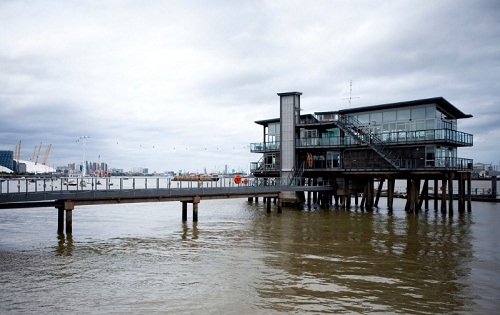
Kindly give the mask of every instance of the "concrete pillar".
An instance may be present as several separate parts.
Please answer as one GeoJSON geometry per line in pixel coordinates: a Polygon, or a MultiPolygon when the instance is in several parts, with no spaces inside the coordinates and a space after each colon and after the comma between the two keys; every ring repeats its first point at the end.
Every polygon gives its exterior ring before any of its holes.
{"type": "Polygon", "coordinates": [[[253,201],[253,197],[248,197],[248,200],[247,198],[248,202],[252,203],[253,201]]]}
{"type": "Polygon", "coordinates": [[[266,201],[266,205],[267,213],[271,213],[271,198],[267,197],[269,198],[265,198],[267,202],[266,201]]]}

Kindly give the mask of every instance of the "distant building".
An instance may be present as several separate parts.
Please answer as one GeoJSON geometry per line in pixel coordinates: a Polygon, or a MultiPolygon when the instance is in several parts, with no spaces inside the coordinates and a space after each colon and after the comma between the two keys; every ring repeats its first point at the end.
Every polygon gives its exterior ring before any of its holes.
{"type": "Polygon", "coordinates": [[[13,160],[14,153],[13,151],[5,150],[0,150],[0,166],[2,166],[12,171],[14,170],[14,158],[13,160]]]}

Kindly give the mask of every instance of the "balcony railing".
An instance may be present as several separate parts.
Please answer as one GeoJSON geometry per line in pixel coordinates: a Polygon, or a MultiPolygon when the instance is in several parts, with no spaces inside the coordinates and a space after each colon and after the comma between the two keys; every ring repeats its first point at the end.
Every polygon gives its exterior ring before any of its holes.
{"type": "Polygon", "coordinates": [[[250,146],[250,151],[254,153],[260,153],[278,151],[280,150],[280,142],[266,142],[264,143],[251,143],[250,146]]]}
{"type": "MultiPolygon", "coordinates": [[[[399,159],[400,170],[422,170],[429,171],[433,170],[440,171],[447,171],[451,170],[460,171],[473,170],[473,160],[465,158],[449,158],[421,159],[399,159]]],[[[377,159],[367,160],[359,160],[353,159],[351,160],[343,160],[340,164],[325,160],[316,161],[310,166],[305,166],[303,171],[340,171],[375,171],[392,170],[388,165],[377,159]]],[[[262,173],[274,171],[279,171],[279,166],[272,164],[260,164],[257,162],[251,164],[251,172],[253,173],[257,172],[262,173]]]]}
{"type": "MultiPolygon", "coordinates": [[[[473,135],[458,131],[446,129],[434,129],[432,130],[411,131],[389,132],[375,135],[385,144],[403,144],[425,142],[445,142],[461,146],[473,146],[473,135]]],[[[360,146],[359,142],[352,137],[331,137],[327,138],[304,138],[296,140],[296,148],[321,147],[345,147],[360,146]]],[[[271,142],[269,143],[251,143],[250,148],[251,152],[260,153],[276,151],[280,150],[280,142],[271,142]]],[[[361,135],[367,138],[368,143],[370,134],[361,135]]]]}
{"type": "Polygon", "coordinates": [[[425,142],[442,141],[458,145],[465,146],[473,146],[473,135],[466,133],[454,130],[446,129],[435,129],[431,130],[410,131],[402,132],[394,132],[382,133],[377,136],[384,142],[393,144],[413,142],[425,142]]]}

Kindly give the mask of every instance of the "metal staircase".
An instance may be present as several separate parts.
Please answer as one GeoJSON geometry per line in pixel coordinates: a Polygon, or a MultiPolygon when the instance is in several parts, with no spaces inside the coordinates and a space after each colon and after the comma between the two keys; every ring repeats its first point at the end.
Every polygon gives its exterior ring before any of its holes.
{"type": "Polygon", "coordinates": [[[395,168],[399,170],[400,166],[399,157],[395,156],[394,154],[379,137],[379,136],[375,134],[371,134],[369,128],[364,127],[355,117],[349,116],[340,115],[337,121],[337,124],[345,133],[349,135],[353,138],[360,143],[368,146],[377,153],[395,168]]]}
{"type": "Polygon", "coordinates": [[[289,175],[287,180],[289,186],[295,186],[300,185],[300,181],[301,181],[304,170],[303,162],[302,164],[301,162],[299,167],[295,167],[289,175]]]}

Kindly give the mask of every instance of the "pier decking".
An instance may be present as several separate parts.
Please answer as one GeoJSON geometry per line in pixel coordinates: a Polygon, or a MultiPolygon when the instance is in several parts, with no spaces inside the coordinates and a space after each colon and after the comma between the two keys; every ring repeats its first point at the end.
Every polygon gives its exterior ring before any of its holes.
{"type": "Polygon", "coordinates": [[[182,203],[182,219],[187,221],[187,203],[193,204],[193,221],[198,221],[198,204],[203,200],[237,198],[248,198],[249,201],[263,197],[267,204],[267,211],[271,212],[271,199],[278,200],[278,212],[281,212],[284,191],[332,192],[332,183],[325,181],[312,186],[305,182],[301,186],[286,179],[275,178],[271,179],[250,179],[245,183],[237,184],[230,178],[215,182],[174,182],[168,178],[120,178],[116,179],[106,178],[61,178],[59,179],[8,179],[0,184],[0,209],[9,209],[35,207],[54,207],[58,209],[58,232],[62,233],[66,221],[66,233],[72,233],[72,211],[76,206],[87,205],[178,201],[182,203]],[[66,212],[66,220],[63,219],[66,212]]]}

